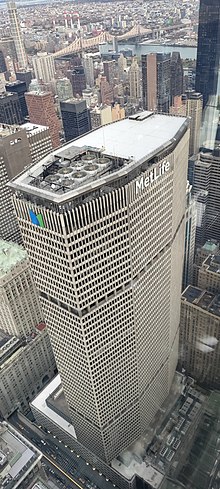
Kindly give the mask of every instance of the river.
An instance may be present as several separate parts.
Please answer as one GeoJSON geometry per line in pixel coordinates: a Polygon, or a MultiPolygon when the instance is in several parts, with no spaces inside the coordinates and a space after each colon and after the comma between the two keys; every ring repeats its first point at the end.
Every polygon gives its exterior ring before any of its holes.
{"type": "MultiPolygon", "coordinates": [[[[191,59],[196,60],[197,51],[197,47],[181,46],[176,46],[149,44],[140,44],[136,45],[132,44],[121,44],[121,42],[118,46],[119,51],[128,49],[132,50],[133,55],[137,55],[139,57],[144,54],[146,54],[154,52],[171,53],[175,51],[178,51],[183,59],[191,59]]],[[[107,53],[108,49],[112,49],[111,44],[104,44],[100,46],[101,53],[107,53]]]]}

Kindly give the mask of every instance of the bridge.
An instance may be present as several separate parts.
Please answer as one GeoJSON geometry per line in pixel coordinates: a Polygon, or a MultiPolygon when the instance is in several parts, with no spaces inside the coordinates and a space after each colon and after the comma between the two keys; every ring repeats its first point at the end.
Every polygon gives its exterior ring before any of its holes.
{"type": "Polygon", "coordinates": [[[64,48],[52,54],[54,58],[62,56],[79,52],[85,50],[93,48],[105,42],[112,42],[115,37],[118,41],[122,40],[126,40],[133,37],[139,37],[144,36],[152,32],[152,30],[139,25],[135,25],[131,30],[122,35],[118,36],[114,36],[107,32],[103,32],[97,36],[91,38],[85,39],[78,37],[70,44],[64,48]]]}

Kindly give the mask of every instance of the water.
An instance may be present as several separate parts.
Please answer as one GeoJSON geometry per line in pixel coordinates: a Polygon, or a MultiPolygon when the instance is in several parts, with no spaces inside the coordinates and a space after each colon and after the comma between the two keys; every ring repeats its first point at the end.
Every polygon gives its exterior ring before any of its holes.
{"type": "MultiPolygon", "coordinates": [[[[119,51],[121,50],[128,49],[132,50],[133,54],[139,57],[144,54],[146,54],[154,52],[171,53],[175,51],[178,51],[183,59],[191,59],[196,60],[197,52],[197,47],[179,46],[160,45],[150,44],[140,44],[136,45],[132,44],[121,44],[121,42],[118,46],[119,51]]],[[[108,49],[112,49],[111,44],[104,46],[102,46],[102,52],[107,54],[108,49]]]]}

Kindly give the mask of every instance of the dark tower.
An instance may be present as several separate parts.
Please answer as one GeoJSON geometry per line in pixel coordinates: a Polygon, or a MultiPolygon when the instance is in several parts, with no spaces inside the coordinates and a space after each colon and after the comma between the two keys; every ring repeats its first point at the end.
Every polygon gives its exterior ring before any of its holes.
{"type": "Polygon", "coordinates": [[[200,0],[199,26],[198,37],[197,65],[196,70],[196,91],[202,93],[203,97],[204,110],[203,127],[201,145],[205,148],[210,149],[214,149],[219,116],[219,110],[220,80],[220,75],[219,71],[220,63],[220,4],[219,0],[200,0]]]}
{"type": "Polygon", "coordinates": [[[86,101],[82,100],[78,101],[74,99],[70,99],[66,101],[61,101],[60,106],[63,125],[65,136],[66,141],[72,140],[82,135],[91,130],[90,113],[86,105],[86,101]]]}
{"type": "Polygon", "coordinates": [[[173,105],[174,97],[179,96],[183,94],[183,65],[181,57],[179,52],[173,52],[171,58],[171,102],[173,105]]]}
{"type": "Polygon", "coordinates": [[[28,111],[25,98],[25,94],[27,91],[27,87],[25,81],[21,81],[17,80],[15,81],[7,84],[6,87],[6,92],[15,93],[19,96],[18,97],[20,104],[22,115],[24,119],[28,116],[28,111]]]}

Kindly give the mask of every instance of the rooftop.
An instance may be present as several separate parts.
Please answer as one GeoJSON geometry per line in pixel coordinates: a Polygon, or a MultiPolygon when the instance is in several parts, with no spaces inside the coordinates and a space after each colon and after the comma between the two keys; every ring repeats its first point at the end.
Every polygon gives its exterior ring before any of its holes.
{"type": "Polygon", "coordinates": [[[220,272],[220,255],[209,255],[204,261],[202,265],[202,267],[211,272],[219,274],[220,272]]]}
{"type": "Polygon", "coordinates": [[[216,252],[217,249],[219,249],[219,245],[217,241],[215,240],[211,241],[213,240],[208,240],[202,247],[203,250],[208,251],[211,253],[216,252]]]}
{"type": "Polygon", "coordinates": [[[218,294],[216,295],[210,292],[200,289],[200,288],[189,285],[185,290],[182,295],[182,300],[190,303],[195,305],[205,311],[216,316],[220,317],[220,295],[218,294]]]}
{"type": "Polygon", "coordinates": [[[10,185],[14,188],[50,201],[59,203],[64,202],[84,194],[94,192],[95,189],[109,185],[114,180],[125,177],[135,171],[136,176],[152,165],[152,159],[160,152],[169,148],[170,152],[188,128],[188,122],[186,118],[155,114],[150,112],[143,112],[130,117],[96,129],[56,150],[12,180],[10,185]]]}
{"type": "Polygon", "coordinates": [[[48,127],[46,126],[35,124],[33,124],[29,122],[24,124],[23,124],[20,126],[21,128],[26,130],[27,134],[27,136],[31,136],[39,133],[48,129],[48,127]]]}
{"type": "Polygon", "coordinates": [[[25,260],[27,259],[27,253],[22,247],[15,243],[4,241],[6,240],[0,240],[0,278],[1,278],[9,272],[20,263],[25,260]]]}
{"type": "Polygon", "coordinates": [[[0,425],[0,486],[6,489],[16,489],[34,468],[39,462],[42,456],[41,452],[38,450],[18,432],[10,425],[3,421],[0,425]]]}

